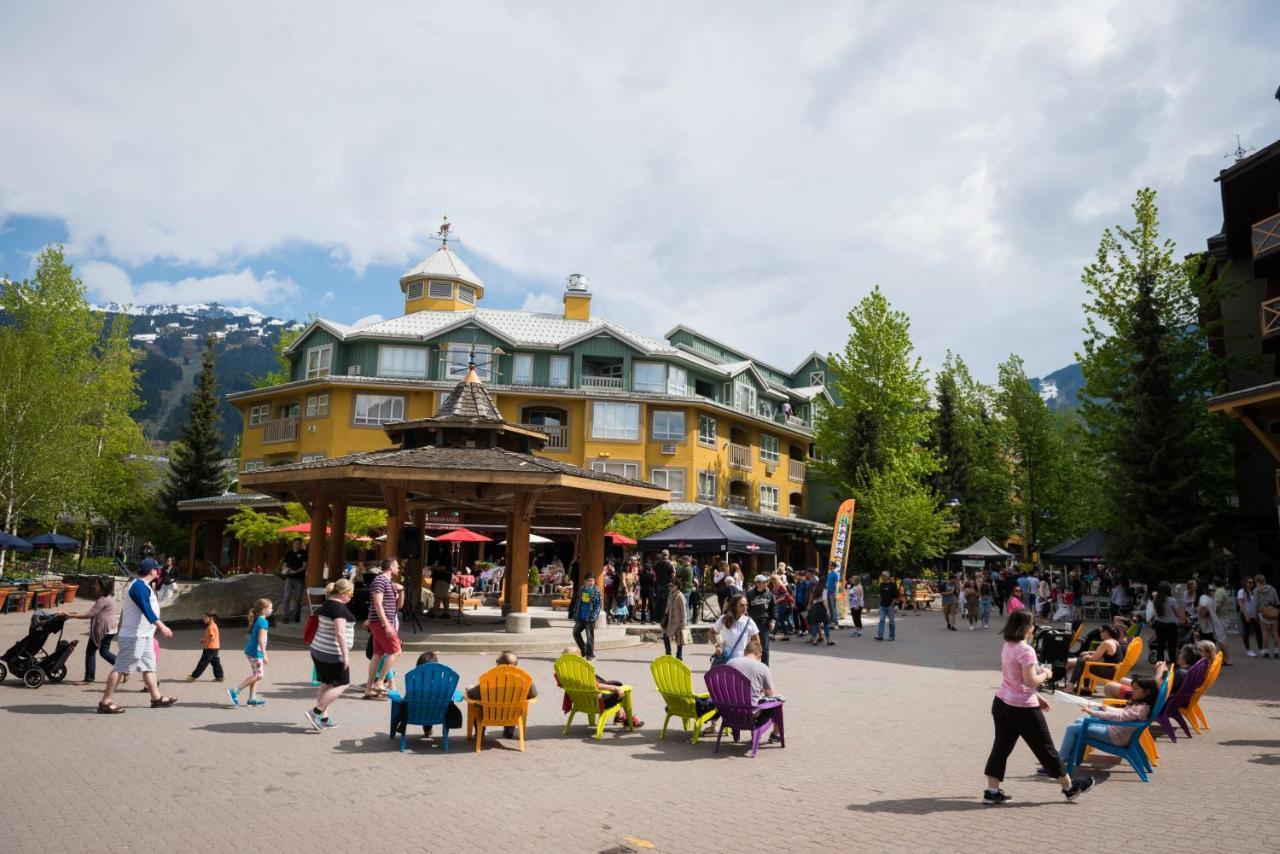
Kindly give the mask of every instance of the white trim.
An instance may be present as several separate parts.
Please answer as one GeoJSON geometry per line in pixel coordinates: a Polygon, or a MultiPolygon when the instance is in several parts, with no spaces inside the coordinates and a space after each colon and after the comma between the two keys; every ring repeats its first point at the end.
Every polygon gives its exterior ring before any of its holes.
{"type": "Polygon", "coordinates": [[[332,371],[333,351],[332,343],[307,348],[304,357],[304,379],[317,379],[330,375],[332,371]],[[316,366],[313,370],[311,365],[313,353],[317,354],[316,366]],[[327,361],[327,364],[320,364],[327,361]]]}
{"type": "Polygon", "coordinates": [[[687,491],[687,469],[683,467],[662,467],[650,467],[650,483],[662,488],[666,488],[672,493],[672,500],[684,502],[687,491]],[[670,479],[672,474],[679,474],[680,488],[677,490],[671,487],[670,479]],[[665,475],[666,483],[659,483],[656,475],[665,475]]]}
{"type": "Polygon", "coordinates": [[[428,299],[454,299],[454,283],[449,281],[441,280],[428,280],[426,293],[428,299]],[[447,292],[442,292],[442,288],[447,290],[447,292]]]}

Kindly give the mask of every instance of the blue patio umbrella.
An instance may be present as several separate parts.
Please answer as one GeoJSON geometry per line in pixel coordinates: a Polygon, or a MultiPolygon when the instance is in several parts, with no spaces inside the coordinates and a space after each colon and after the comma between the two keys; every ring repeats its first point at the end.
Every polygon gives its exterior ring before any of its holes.
{"type": "Polygon", "coordinates": [[[33,550],[33,545],[28,541],[6,532],[0,531],[0,550],[12,550],[28,552],[33,550]]]}
{"type": "Polygon", "coordinates": [[[45,533],[32,538],[29,542],[34,547],[45,549],[55,549],[59,551],[71,551],[80,548],[80,542],[71,538],[55,533],[45,533]]]}

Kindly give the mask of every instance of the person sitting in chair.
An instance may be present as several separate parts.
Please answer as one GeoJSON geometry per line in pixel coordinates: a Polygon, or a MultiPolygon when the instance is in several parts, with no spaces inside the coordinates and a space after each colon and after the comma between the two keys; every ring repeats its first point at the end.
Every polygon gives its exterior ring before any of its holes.
{"type": "MultiPolygon", "coordinates": [[[[462,716],[461,711],[456,704],[451,702],[446,712],[445,728],[450,729],[456,729],[462,727],[462,716]]],[[[393,735],[397,735],[403,732],[407,726],[408,704],[397,704],[397,718],[393,728],[393,735]]],[[[438,663],[438,655],[433,651],[425,651],[418,656],[416,663],[417,667],[429,663],[438,663]]],[[[423,726],[423,738],[429,738],[432,734],[433,726],[423,726]]]]}
{"type": "MultiPolygon", "coordinates": [[[[503,651],[496,660],[496,665],[502,665],[519,666],[517,654],[511,651],[503,651]]],[[[481,697],[479,684],[468,687],[465,693],[466,697],[471,700],[479,701],[481,697]]],[[[508,726],[503,728],[503,738],[516,738],[516,727],[508,726]]],[[[531,683],[526,699],[532,700],[538,696],[536,684],[531,683]]]]}
{"type": "MultiPolygon", "coordinates": [[[[1178,651],[1172,684],[1170,688],[1170,697],[1176,693],[1191,666],[1201,659],[1201,653],[1196,644],[1186,644],[1178,651]]],[[[1133,679],[1126,677],[1116,682],[1108,682],[1103,688],[1103,696],[1107,698],[1126,699],[1131,697],[1133,679]]],[[[1168,663],[1162,660],[1156,663],[1154,670],[1154,677],[1158,685],[1162,683],[1168,672],[1168,663]]]]}
{"type": "MultiPolygon", "coordinates": [[[[1116,722],[1145,720],[1150,717],[1158,691],[1156,679],[1148,677],[1141,677],[1133,681],[1132,696],[1124,707],[1091,707],[1084,709],[1087,717],[1079,719],[1068,726],[1059,749],[1059,755],[1068,759],[1074,755],[1077,745],[1084,734],[1090,718],[1116,722]]],[[[1117,746],[1128,745],[1136,730],[1130,727],[1105,727],[1107,741],[1117,746]]]]}
{"type": "MultiPolygon", "coordinates": [[[[1102,641],[1102,625],[1083,634],[1077,647],[1069,653],[1072,657],[1077,657],[1082,653],[1090,650],[1102,641]]],[[[1119,629],[1122,635],[1128,630],[1131,620],[1125,617],[1117,615],[1111,619],[1111,624],[1119,629]]]]}
{"type": "MultiPolygon", "coordinates": [[[[761,701],[777,696],[769,667],[762,662],[763,647],[758,637],[753,635],[747,642],[742,655],[729,661],[727,665],[750,679],[752,702],[758,705],[761,701]]],[[[765,719],[773,717],[775,713],[771,708],[757,712],[757,724],[763,723],[765,719]]],[[[775,726],[768,737],[771,743],[780,739],[775,726]]]]}
{"type": "MultiPolygon", "coordinates": [[[[595,689],[601,693],[602,707],[608,707],[620,702],[622,695],[620,688],[626,683],[618,681],[602,679],[597,673],[595,679],[595,689]]],[[[615,724],[626,724],[625,711],[619,710],[616,714],[614,720],[615,724]]],[[[562,650],[562,655],[574,655],[581,656],[580,651],[567,647],[562,650]]],[[[633,714],[632,721],[633,727],[642,727],[645,723],[633,714]]],[[[557,685],[561,684],[556,676],[557,685]]],[[[566,696],[566,710],[567,708],[567,694],[566,696]]]]}
{"type": "MultiPolygon", "coordinates": [[[[1118,665],[1124,657],[1125,648],[1121,641],[1123,637],[1122,631],[1114,625],[1103,625],[1101,629],[1102,640],[1095,650],[1082,652],[1078,657],[1067,659],[1068,671],[1072,674],[1070,680],[1076,687],[1076,694],[1081,692],[1086,662],[1090,662],[1114,665],[1118,665]]],[[[1114,675],[1114,667],[1110,670],[1114,675]]]]}

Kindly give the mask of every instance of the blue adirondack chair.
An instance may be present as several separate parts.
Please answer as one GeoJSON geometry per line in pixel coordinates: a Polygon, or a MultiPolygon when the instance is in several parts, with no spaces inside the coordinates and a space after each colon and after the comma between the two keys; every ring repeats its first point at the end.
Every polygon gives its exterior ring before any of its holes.
{"type": "Polygon", "coordinates": [[[405,753],[407,742],[407,731],[409,726],[440,726],[443,734],[443,745],[446,753],[449,749],[449,732],[445,724],[449,704],[457,700],[456,690],[460,675],[455,671],[437,662],[429,662],[416,667],[404,675],[405,691],[403,696],[393,690],[387,695],[391,703],[391,738],[396,736],[396,724],[399,710],[406,707],[405,728],[400,734],[400,750],[405,753]]]}
{"type": "Polygon", "coordinates": [[[743,674],[728,666],[713,666],[703,677],[711,699],[720,714],[720,726],[717,733],[716,752],[718,752],[724,729],[729,728],[735,743],[741,730],[751,733],[752,739],[751,757],[756,757],[762,734],[771,728],[775,728],[781,739],[780,744],[785,749],[785,735],[783,723],[783,702],[766,699],[757,704],[752,702],[751,681],[743,674]]]}
{"type": "Polygon", "coordinates": [[[1161,685],[1150,715],[1145,721],[1108,722],[1089,718],[1072,757],[1067,757],[1067,773],[1071,773],[1083,759],[1087,751],[1094,750],[1120,757],[1127,761],[1143,782],[1148,782],[1148,776],[1154,769],[1141,743],[1143,734],[1162,713],[1169,698],[1172,676],[1171,672],[1161,685]],[[1133,729],[1132,735],[1127,745],[1114,745],[1107,737],[1107,727],[1121,727],[1133,729]]]}

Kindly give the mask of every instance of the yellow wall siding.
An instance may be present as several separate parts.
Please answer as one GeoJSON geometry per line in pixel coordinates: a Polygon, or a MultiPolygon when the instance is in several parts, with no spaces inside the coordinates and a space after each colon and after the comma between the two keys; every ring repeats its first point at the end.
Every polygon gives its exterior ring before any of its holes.
{"type": "Polygon", "coordinates": [[[455,296],[451,298],[435,298],[425,297],[411,300],[405,299],[405,314],[428,310],[433,311],[469,311],[475,309],[476,305],[464,302],[456,297],[457,290],[455,286],[454,292],[455,296]]]}

